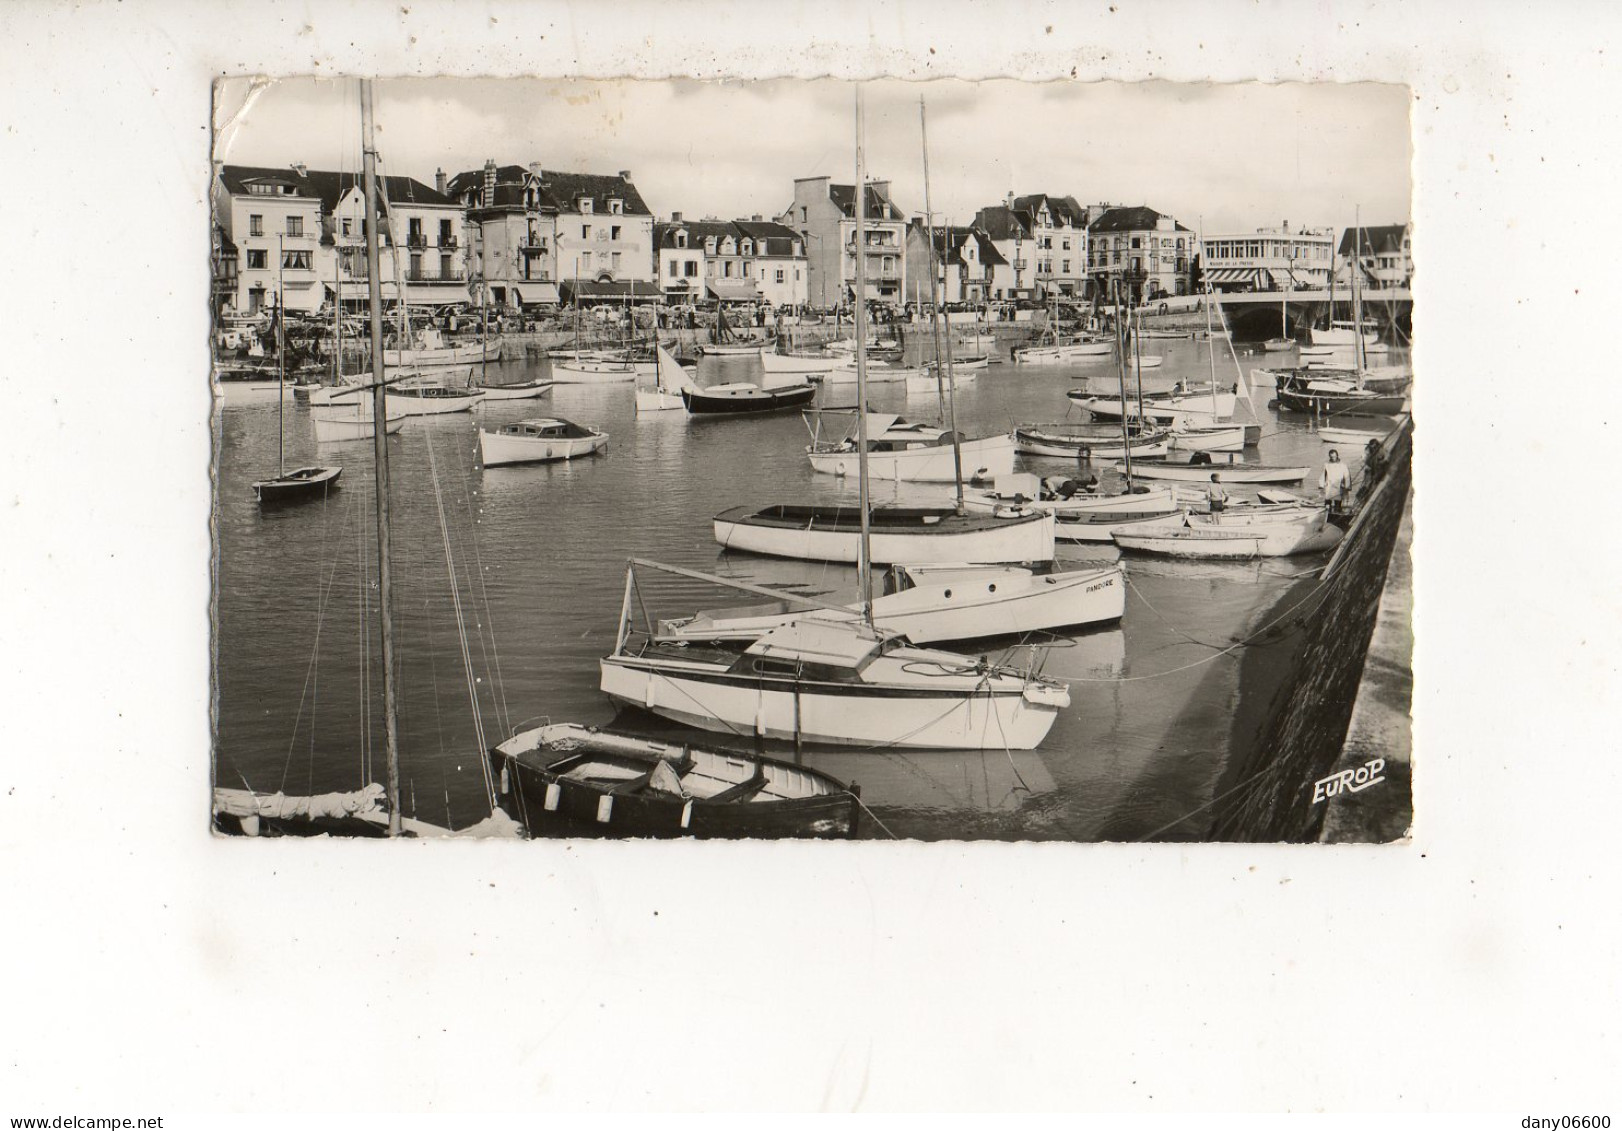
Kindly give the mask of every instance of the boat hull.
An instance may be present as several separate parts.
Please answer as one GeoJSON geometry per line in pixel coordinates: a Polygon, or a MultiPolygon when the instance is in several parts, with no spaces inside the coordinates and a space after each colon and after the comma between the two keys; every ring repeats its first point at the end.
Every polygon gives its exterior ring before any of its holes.
{"type": "MultiPolygon", "coordinates": [[[[320,443],[341,442],[375,437],[375,423],[366,406],[357,406],[359,411],[349,410],[340,415],[332,415],[319,409],[312,410],[312,423],[316,441],[320,443]]],[[[404,415],[394,414],[386,417],[384,427],[386,435],[398,433],[404,427],[405,419],[404,415]]]]}
{"type": "Polygon", "coordinates": [[[803,374],[825,374],[845,364],[846,359],[836,356],[811,357],[805,356],[779,354],[770,349],[759,349],[758,353],[766,373],[803,374]]]}
{"type": "Polygon", "coordinates": [[[491,356],[499,357],[499,348],[488,353],[482,345],[404,350],[386,349],[382,352],[385,366],[407,366],[421,368],[461,365],[484,361],[491,356]]]}
{"type": "Polygon", "coordinates": [[[1023,364],[1058,364],[1070,361],[1112,355],[1114,346],[1109,341],[1056,346],[1041,346],[1016,349],[1012,357],[1013,362],[1023,364]]]}
{"type": "Polygon", "coordinates": [[[1057,716],[1058,705],[1045,696],[1034,701],[1020,690],[928,689],[915,686],[825,685],[809,681],[776,681],[704,671],[654,665],[639,657],[611,656],[600,661],[601,690],[614,700],[705,731],[734,734],[753,734],[768,739],[865,748],[881,753],[898,749],[1035,749],[1045,738],[1057,716]]]}
{"type": "Polygon", "coordinates": [[[1321,416],[1360,415],[1392,416],[1402,413],[1405,400],[1403,395],[1363,395],[1298,390],[1280,386],[1277,392],[1278,407],[1284,410],[1321,416]]]}
{"type": "Polygon", "coordinates": [[[269,506],[306,501],[324,497],[331,491],[337,489],[342,468],[316,466],[297,469],[269,480],[254,482],[253,488],[261,504],[269,506]]]}
{"type": "MultiPolygon", "coordinates": [[[[955,483],[957,462],[951,443],[925,445],[892,451],[871,451],[867,456],[868,472],[871,481],[955,483]]],[[[960,442],[961,463],[964,480],[984,480],[1013,473],[1016,442],[1010,434],[960,442]]],[[[825,474],[855,477],[858,473],[858,453],[854,450],[819,451],[808,448],[808,456],[814,471],[825,474]]]]}
{"type": "Polygon", "coordinates": [[[1101,435],[1067,434],[1035,428],[1020,427],[1015,430],[1016,449],[1021,454],[1062,458],[1073,460],[1078,458],[1082,449],[1086,448],[1090,457],[1103,458],[1122,457],[1128,449],[1134,458],[1164,455],[1169,449],[1169,441],[1164,435],[1151,437],[1126,445],[1122,444],[1117,430],[1115,436],[1101,435]]]}
{"type": "Polygon", "coordinates": [[[486,401],[504,401],[530,399],[535,399],[548,395],[554,386],[554,381],[536,380],[520,384],[506,385],[489,385],[475,384],[471,386],[472,390],[482,393],[486,401]]]}
{"type": "Polygon", "coordinates": [[[1169,446],[1172,450],[1185,451],[1206,451],[1241,452],[1245,446],[1245,428],[1242,424],[1230,427],[1196,428],[1172,431],[1168,439],[1169,446]]]}
{"type": "Polygon", "coordinates": [[[1333,547],[1344,534],[1340,529],[1327,523],[1323,511],[1314,516],[1295,523],[1226,524],[1226,516],[1220,523],[1211,517],[1191,516],[1186,528],[1148,533],[1117,531],[1114,540],[1123,550],[1162,556],[1197,559],[1240,559],[1288,556],[1321,551],[1333,547]]]}
{"type": "MultiPolygon", "coordinates": [[[[872,561],[881,564],[1012,563],[1052,561],[1054,551],[1054,521],[1051,515],[1023,515],[1011,517],[954,516],[951,511],[880,508],[874,512],[870,540],[872,561]]],[[[712,523],[715,540],[727,549],[805,560],[853,563],[859,561],[860,517],[857,507],[819,506],[779,506],[760,512],[744,506],[719,514],[712,523]]]]}
{"type": "Polygon", "coordinates": [[[505,436],[480,429],[480,443],[481,461],[486,468],[500,466],[568,461],[584,457],[605,449],[609,438],[606,434],[598,433],[587,437],[569,438],[505,436]]]}
{"type": "Polygon", "coordinates": [[[687,412],[693,415],[741,415],[769,413],[800,408],[810,403],[816,395],[817,386],[808,383],[801,386],[787,386],[769,389],[718,386],[702,389],[682,390],[679,407],[685,407],[687,412]]]}
{"type": "Polygon", "coordinates": [[[390,415],[399,414],[405,416],[427,416],[469,412],[484,399],[484,394],[479,392],[465,393],[459,392],[452,395],[438,396],[415,396],[391,390],[386,393],[387,410],[390,415]]]}
{"type": "Polygon", "coordinates": [[[1056,539],[1068,543],[1110,544],[1116,531],[1140,531],[1178,528],[1185,524],[1186,517],[1183,511],[1174,507],[1166,507],[1133,512],[1103,512],[1074,514],[1060,517],[1056,525],[1056,539]]]}
{"type": "MultiPolygon", "coordinates": [[[[1142,461],[1133,463],[1133,476],[1146,479],[1166,481],[1208,483],[1213,473],[1219,474],[1223,484],[1246,483],[1290,483],[1303,481],[1311,471],[1303,466],[1268,465],[1235,463],[1206,463],[1200,464],[1142,461]]],[[[1116,467],[1124,472],[1124,463],[1116,467]]]]}
{"type": "Polygon", "coordinates": [[[558,384],[609,384],[631,382],[642,376],[655,376],[657,372],[656,363],[596,362],[592,361],[564,362],[554,360],[551,365],[551,379],[558,384]]]}

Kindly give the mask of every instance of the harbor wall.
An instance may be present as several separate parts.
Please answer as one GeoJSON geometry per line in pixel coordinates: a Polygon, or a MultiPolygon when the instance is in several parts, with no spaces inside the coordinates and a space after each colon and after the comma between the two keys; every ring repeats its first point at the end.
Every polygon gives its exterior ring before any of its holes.
{"type": "MultiPolygon", "coordinates": [[[[1345,539],[1318,580],[1292,587],[1262,623],[1283,619],[1246,650],[1239,677],[1239,706],[1232,729],[1229,761],[1216,787],[1207,839],[1220,841],[1299,842],[1318,840],[1329,805],[1315,794],[1315,784],[1335,769],[1345,746],[1394,549],[1407,506],[1411,485],[1411,425],[1405,422],[1388,442],[1389,469],[1359,509],[1345,539]]],[[[1381,784],[1387,791],[1407,788],[1405,775],[1381,784]]]]}

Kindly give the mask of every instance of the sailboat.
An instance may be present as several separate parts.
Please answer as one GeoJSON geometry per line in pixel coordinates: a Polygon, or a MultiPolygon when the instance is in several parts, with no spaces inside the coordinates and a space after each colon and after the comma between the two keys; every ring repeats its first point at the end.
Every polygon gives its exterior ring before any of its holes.
{"type": "Polygon", "coordinates": [[[757,339],[740,337],[734,333],[726,318],[724,309],[718,302],[716,323],[711,329],[709,343],[700,343],[695,347],[700,354],[723,356],[745,356],[755,354],[761,347],[761,342],[757,339]]]}
{"type": "Polygon", "coordinates": [[[1280,324],[1280,335],[1263,343],[1263,352],[1283,352],[1296,347],[1296,340],[1289,336],[1288,319],[1288,301],[1293,281],[1293,273],[1287,270],[1287,280],[1284,295],[1281,299],[1280,324]]]}
{"type": "Polygon", "coordinates": [[[855,407],[814,410],[806,414],[813,440],[806,450],[814,472],[843,476],[857,470],[858,440],[853,433],[834,439],[822,434],[825,416],[866,415],[866,449],[862,451],[872,478],[897,482],[953,482],[962,467],[969,466],[968,479],[987,480],[1013,472],[1015,442],[1011,433],[966,440],[953,429],[906,420],[895,414],[860,412],[855,407]]]}
{"type": "MultiPolygon", "coordinates": [[[[502,384],[492,383],[488,380],[488,353],[480,362],[479,380],[475,381],[470,369],[467,387],[482,394],[485,402],[536,399],[549,394],[556,382],[542,378],[537,378],[522,382],[502,384]]],[[[488,323],[485,286],[481,286],[480,297],[480,337],[482,343],[487,339],[488,323]]]]}
{"type": "Polygon", "coordinates": [[[1048,331],[1051,341],[1044,343],[1016,346],[1011,350],[1011,358],[1015,363],[1038,364],[1050,364],[1066,362],[1091,357],[1108,355],[1115,349],[1115,343],[1107,339],[1092,338],[1085,335],[1066,338],[1059,334],[1058,295],[1055,289],[1050,324],[1048,331]]]}
{"type": "Polygon", "coordinates": [[[683,392],[696,387],[687,373],[664,347],[656,345],[656,370],[652,387],[644,387],[639,377],[635,396],[635,410],[637,414],[684,409],[683,392]]]}
{"type": "MultiPolygon", "coordinates": [[[[332,386],[315,391],[309,414],[317,443],[329,443],[372,438],[376,424],[368,404],[363,402],[359,384],[342,373],[343,324],[341,296],[341,278],[334,277],[334,343],[332,386]],[[346,391],[352,394],[348,399],[330,400],[332,393],[346,391]]],[[[402,430],[406,418],[402,412],[387,415],[384,422],[385,434],[393,434],[402,430]]]]}
{"type": "Polygon", "coordinates": [[[281,267],[283,252],[278,238],[278,283],[277,308],[274,313],[278,345],[277,393],[278,469],[276,477],[252,483],[259,504],[267,506],[325,497],[329,491],[336,489],[342,467],[315,465],[288,470],[285,465],[285,404],[287,393],[285,378],[285,311],[281,267]]]}

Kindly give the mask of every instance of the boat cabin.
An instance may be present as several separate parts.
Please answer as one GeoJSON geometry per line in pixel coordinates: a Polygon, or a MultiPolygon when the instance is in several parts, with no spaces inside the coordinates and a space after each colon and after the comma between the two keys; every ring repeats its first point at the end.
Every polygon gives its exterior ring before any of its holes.
{"type": "Polygon", "coordinates": [[[498,435],[541,440],[585,439],[595,434],[591,431],[559,417],[523,420],[504,425],[496,431],[498,435]]]}
{"type": "Polygon", "coordinates": [[[731,674],[845,683],[861,682],[861,672],[880,654],[889,638],[848,622],[823,621],[808,617],[767,631],[734,662],[729,670],[731,674]]]}

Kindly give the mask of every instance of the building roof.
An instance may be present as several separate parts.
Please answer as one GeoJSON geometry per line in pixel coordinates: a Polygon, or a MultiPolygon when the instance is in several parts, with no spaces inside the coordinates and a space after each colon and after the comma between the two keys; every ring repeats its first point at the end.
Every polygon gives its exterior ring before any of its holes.
{"type": "Polygon", "coordinates": [[[1028,213],[1003,205],[983,207],[974,217],[974,226],[981,228],[992,240],[1027,239],[1031,234],[1031,218],[1028,213]]]}
{"type": "MultiPolygon", "coordinates": [[[[249,184],[272,183],[290,187],[292,198],[318,199],[323,210],[331,214],[336,208],[338,201],[352,189],[364,184],[360,173],[226,165],[221,167],[219,176],[227,191],[235,195],[256,195],[249,192],[249,184]]],[[[380,177],[388,203],[415,204],[447,207],[456,205],[453,200],[413,178],[402,176],[380,177]]]]}
{"type": "MultiPolygon", "coordinates": [[[[866,187],[865,200],[865,218],[887,220],[901,220],[905,218],[901,211],[885,196],[870,184],[866,187]]],[[[854,199],[855,191],[853,185],[829,183],[829,197],[845,216],[855,217],[854,199]]]]}
{"type": "MultiPolygon", "coordinates": [[[[628,215],[652,215],[632,181],[618,174],[576,173],[542,169],[534,170],[524,165],[502,165],[495,168],[496,176],[492,202],[488,207],[502,209],[523,209],[526,205],[525,195],[532,178],[537,182],[537,211],[577,212],[579,198],[590,197],[593,202],[593,212],[608,214],[608,200],[613,197],[622,201],[622,213],[628,215]]],[[[447,192],[452,197],[461,198],[471,191],[481,195],[487,168],[458,172],[448,183],[447,192]]],[[[475,201],[473,208],[487,207],[475,201]]]]}
{"type": "Polygon", "coordinates": [[[1025,213],[1031,217],[1035,216],[1041,205],[1045,204],[1054,217],[1073,227],[1086,227],[1085,213],[1081,205],[1071,196],[1053,196],[1044,192],[1015,198],[1013,204],[1014,209],[1025,213]]]}
{"type": "MultiPolygon", "coordinates": [[[[1158,229],[1158,221],[1165,215],[1147,206],[1109,208],[1093,221],[1088,230],[1095,232],[1115,232],[1152,231],[1158,229]]],[[[1186,226],[1174,220],[1174,229],[1178,231],[1191,231],[1186,226]]]]}
{"type": "MultiPolygon", "coordinates": [[[[1407,224],[1361,227],[1361,242],[1362,254],[1400,254],[1407,231],[1407,224]]],[[[1338,251],[1340,255],[1352,255],[1356,238],[1355,233],[1360,229],[1348,228],[1343,231],[1338,251]]]]}
{"type": "Polygon", "coordinates": [[[1005,265],[1007,261],[996,248],[987,234],[976,226],[937,226],[931,233],[936,254],[944,262],[954,262],[960,258],[963,246],[972,238],[976,238],[980,249],[981,262],[990,266],[1005,265]]]}
{"type": "Polygon", "coordinates": [[[683,220],[654,224],[654,244],[656,248],[676,248],[675,236],[678,231],[686,231],[688,239],[688,247],[702,246],[707,239],[714,238],[719,242],[730,237],[736,242],[747,238],[756,241],[755,254],[765,256],[792,256],[799,237],[797,232],[780,223],[763,221],[717,221],[711,220],[691,221],[683,220]]]}

